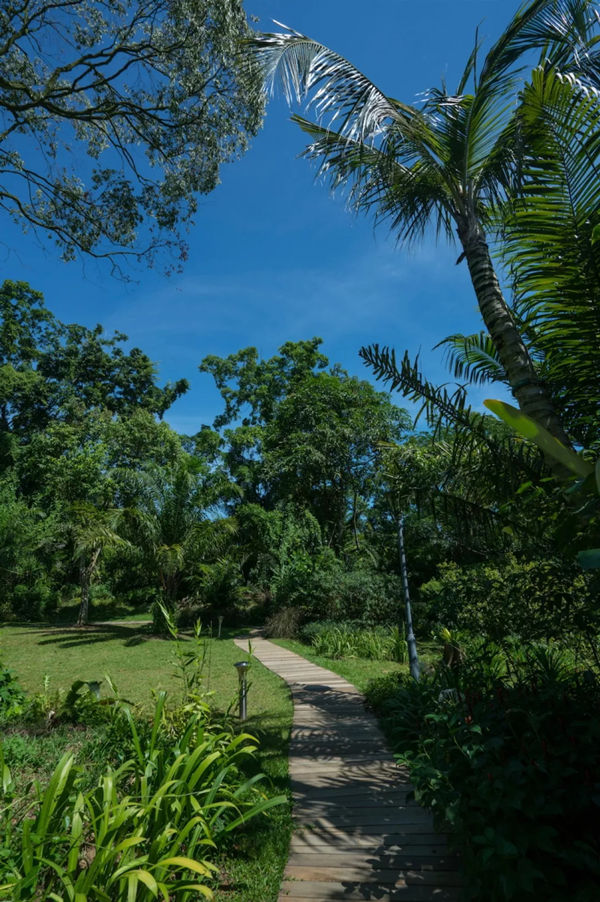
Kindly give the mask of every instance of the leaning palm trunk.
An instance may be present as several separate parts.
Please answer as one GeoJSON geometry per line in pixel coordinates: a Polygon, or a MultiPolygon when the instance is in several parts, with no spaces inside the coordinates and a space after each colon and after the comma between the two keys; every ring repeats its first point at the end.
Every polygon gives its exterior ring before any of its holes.
{"type": "Polygon", "coordinates": [[[475,221],[468,222],[459,220],[458,232],[483,320],[495,347],[505,372],[512,392],[521,410],[544,427],[563,444],[570,446],[570,442],[554,409],[551,397],[545,384],[538,378],[529,353],[503,295],[497,278],[483,230],[475,221]]]}

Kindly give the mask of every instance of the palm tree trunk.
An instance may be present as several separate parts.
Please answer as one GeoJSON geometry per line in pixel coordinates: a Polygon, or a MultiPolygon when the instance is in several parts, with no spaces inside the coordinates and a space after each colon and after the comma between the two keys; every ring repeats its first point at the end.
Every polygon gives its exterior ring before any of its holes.
{"type": "Polygon", "coordinates": [[[91,558],[86,565],[83,561],[80,565],[80,580],[81,598],[77,625],[80,626],[88,624],[89,614],[90,591],[92,579],[100,554],[101,549],[97,548],[92,553],[91,558]]]}
{"type": "Polygon", "coordinates": [[[497,278],[483,230],[475,221],[466,218],[458,223],[458,232],[484,323],[497,351],[510,385],[511,391],[522,411],[544,427],[569,448],[571,443],[553,406],[552,400],[545,384],[536,374],[531,358],[504,297],[497,278]]]}

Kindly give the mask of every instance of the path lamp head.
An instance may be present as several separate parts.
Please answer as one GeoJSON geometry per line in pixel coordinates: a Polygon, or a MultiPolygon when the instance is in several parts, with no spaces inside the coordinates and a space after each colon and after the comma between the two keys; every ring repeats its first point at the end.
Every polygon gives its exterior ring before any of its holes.
{"type": "Polygon", "coordinates": [[[248,669],[250,665],[248,661],[241,661],[234,664],[238,672],[238,676],[241,681],[245,680],[248,669]]]}

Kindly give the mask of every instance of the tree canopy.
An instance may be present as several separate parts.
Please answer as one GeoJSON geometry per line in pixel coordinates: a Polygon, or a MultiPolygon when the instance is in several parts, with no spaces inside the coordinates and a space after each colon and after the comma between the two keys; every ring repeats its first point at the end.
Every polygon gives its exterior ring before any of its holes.
{"type": "Polygon", "coordinates": [[[18,224],[54,238],[65,260],[84,253],[117,261],[129,253],[152,260],[161,247],[170,246],[181,262],[186,252],[179,227],[190,222],[197,205],[196,194],[210,192],[218,184],[220,164],[242,155],[261,124],[263,106],[260,84],[252,65],[239,54],[239,42],[250,34],[241,0],[110,0],[2,2],[0,6],[0,205],[18,224]]]}

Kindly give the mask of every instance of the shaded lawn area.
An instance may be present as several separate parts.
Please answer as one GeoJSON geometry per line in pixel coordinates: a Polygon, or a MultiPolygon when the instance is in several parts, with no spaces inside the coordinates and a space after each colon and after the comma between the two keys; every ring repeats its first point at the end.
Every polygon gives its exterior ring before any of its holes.
{"type": "MultiPolygon", "coordinates": [[[[0,629],[0,661],[13,670],[23,688],[30,692],[43,692],[44,677],[48,677],[50,691],[68,688],[75,679],[100,680],[108,673],[122,696],[139,706],[139,711],[150,710],[153,690],[166,690],[174,703],[181,697],[181,686],[175,672],[175,642],[150,635],[148,627],[132,624],[99,624],[84,628],[35,625],[6,625],[0,629]]],[[[221,883],[214,898],[220,902],[275,902],[287,854],[291,825],[289,806],[272,809],[269,817],[262,816],[235,834],[233,846],[226,850],[220,860],[221,883]]],[[[289,792],[287,753],[292,716],[292,701],[284,680],[254,661],[249,674],[248,718],[242,729],[259,738],[260,750],[249,770],[262,770],[270,779],[269,796],[289,792]]],[[[22,758],[21,765],[33,775],[49,772],[67,747],[76,752],[79,761],[99,752],[92,730],[63,726],[40,737],[29,736],[25,733],[12,737],[13,757],[22,758]]],[[[229,638],[238,632],[224,629],[222,639],[205,639],[205,689],[212,693],[212,705],[225,712],[237,697],[238,679],[234,663],[247,657],[229,638]]],[[[188,638],[181,637],[182,647],[192,644],[188,638]]],[[[109,689],[104,681],[101,694],[106,695],[109,689]]]]}

